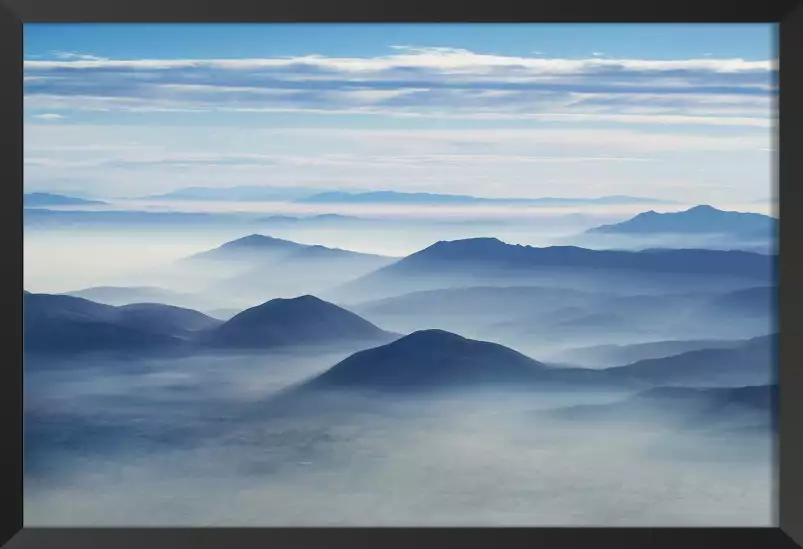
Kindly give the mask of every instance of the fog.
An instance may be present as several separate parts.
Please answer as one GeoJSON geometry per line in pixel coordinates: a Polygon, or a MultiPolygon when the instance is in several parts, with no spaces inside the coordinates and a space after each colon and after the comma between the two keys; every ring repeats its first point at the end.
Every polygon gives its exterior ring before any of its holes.
{"type": "Polygon", "coordinates": [[[26,229],[24,243],[24,278],[26,290],[37,292],[67,292],[95,286],[132,286],[155,285],[183,291],[199,291],[212,280],[237,274],[237,269],[221,265],[216,272],[198,272],[192,269],[177,269],[175,261],[214,248],[232,240],[256,233],[306,244],[318,245],[392,257],[402,257],[429,246],[438,240],[452,240],[493,235],[514,243],[549,246],[553,240],[580,230],[585,226],[573,221],[559,223],[554,226],[547,219],[535,224],[505,224],[490,222],[436,225],[434,220],[414,220],[389,223],[362,223],[334,229],[330,226],[306,227],[234,223],[218,226],[121,227],[116,225],[42,228],[26,229]]]}
{"type": "Polygon", "coordinates": [[[772,440],[770,435],[716,438],[682,433],[661,422],[598,425],[567,423],[550,417],[547,410],[584,403],[602,404],[626,399],[626,393],[456,392],[419,397],[384,397],[350,394],[302,400],[291,413],[271,408],[271,395],[328,367],[339,357],[338,353],[306,356],[212,357],[149,362],[83,361],[45,364],[29,360],[26,366],[26,526],[320,526],[324,525],[541,526],[768,526],[774,524],[772,440]]]}
{"type": "MultiPolygon", "coordinates": [[[[769,341],[756,351],[747,340],[774,332],[773,311],[761,290],[774,282],[751,274],[690,274],[568,267],[506,268],[490,253],[486,269],[462,263],[431,272],[376,275],[377,270],[443,240],[494,237],[508,243],[544,246],[574,242],[589,227],[630,217],[631,212],[493,210],[337,211],[365,219],[261,219],[282,211],[224,211],[216,222],[164,219],[151,225],[136,216],[25,226],[24,289],[38,294],[94,289],[83,298],[114,305],[153,302],[197,309],[222,320],[273,299],[311,294],[329,303],[314,308],[341,328],[352,313],[399,338],[431,327],[507,346],[484,365],[507,372],[503,359],[551,371],[583,364],[597,369],[623,366],[644,358],[671,358],[678,377],[621,377],[621,384],[501,388],[478,387],[393,395],[379,392],[304,392],[308,382],[371,344],[343,343],[340,347],[280,346],[249,353],[226,347],[213,356],[202,343],[215,326],[183,331],[181,312],[170,318],[176,330],[159,334],[162,310],[122,326],[92,309],[42,310],[43,342],[89,333],[88,340],[117,334],[128,356],[44,356],[25,351],[25,526],[765,526],[774,525],[774,438],[769,419],[753,409],[723,419],[713,403],[710,416],[690,416],[691,406],[666,407],[647,401],[632,409],[629,400],[652,386],[731,387],[772,383],[774,373],[769,341]],[[255,233],[297,242],[383,256],[374,258],[304,247],[298,256],[261,248],[212,260],[186,259],[255,233]],[[560,412],[582,405],[621,406],[625,414],[604,422],[564,417],[560,412]],[[137,349],[136,334],[166,335],[183,344],[176,353],[137,349]],[[682,351],[714,349],[736,353],[702,365],[714,371],[709,380],[682,351]],[[656,344],[647,351],[624,350],[604,358],[582,346],[656,344]],[[728,294],[746,288],[747,297],[728,294]]],[[[255,336],[289,336],[285,324],[335,332],[301,307],[279,318],[256,314],[242,329],[255,336]]],[[[465,365],[466,355],[449,340],[437,342],[423,363],[465,365]]],[[[426,376],[417,387],[438,384],[426,376]]]]}

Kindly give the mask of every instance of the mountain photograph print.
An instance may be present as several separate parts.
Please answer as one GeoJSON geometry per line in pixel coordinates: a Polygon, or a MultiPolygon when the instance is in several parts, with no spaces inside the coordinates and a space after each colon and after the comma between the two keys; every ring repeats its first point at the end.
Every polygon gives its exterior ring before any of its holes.
{"type": "Polygon", "coordinates": [[[714,527],[775,525],[777,408],[777,211],[772,178],[776,85],[775,26],[764,24],[34,24],[24,26],[24,514],[26,527],[290,527],[345,526],[714,527]]]}

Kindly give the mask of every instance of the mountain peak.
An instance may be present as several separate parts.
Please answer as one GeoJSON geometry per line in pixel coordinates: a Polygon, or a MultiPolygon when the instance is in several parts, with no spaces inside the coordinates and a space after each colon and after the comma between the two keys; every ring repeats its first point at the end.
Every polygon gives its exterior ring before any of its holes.
{"type": "Polygon", "coordinates": [[[657,213],[652,211],[641,213],[629,219],[616,224],[606,225],[587,230],[591,233],[613,233],[637,235],[642,234],[698,234],[723,235],[752,238],[771,238],[777,222],[774,218],[757,213],[720,210],[708,204],[702,204],[680,211],[657,213]]]}
{"type": "Polygon", "coordinates": [[[499,344],[469,339],[437,328],[418,331],[388,344],[358,352],[337,364],[314,380],[307,386],[325,388],[367,388],[379,390],[429,390],[460,386],[487,384],[530,383],[542,378],[546,366],[534,360],[499,344]]]}
{"type": "Polygon", "coordinates": [[[304,295],[294,298],[276,298],[241,312],[217,328],[211,338],[211,344],[218,347],[249,348],[267,348],[288,345],[302,345],[332,342],[367,341],[386,341],[389,334],[366,320],[347,310],[311,295],[304,295]]]}
{"type": "Polygon", "coordinates": [[[333,305],[315,296],[310,294],[305,294],[307,295],[303,295],[291,298],[276,298],[263,303],[264,306],[270,303],[282,303],[298,305],[307,304],[318,304],[333,305]]]}
{"type": "Polygon", "coordinates": [[[476,250],[497,248],[500,246],[507,246],[507,244],[495,237],[477,237],[448,241],[438,241],[425,250],[442,249],[461,249],[465,250],[472,249],[476,250]]]}
{"type": "Polygon", "coordinates": [[[697,205],[685,211],[690,212],[697,212],[701,213],[708,212],[720,212],[722,211],[710,205],[705,204],[701,205],[697,205]]]}
{"type": "Polygon", "coordinates": [[[255,233],[226,243],[222,246],[254,246],[265,245],[271,243],[289,243],[290,241],[280,239],[255,233]]]}
{"type": "Polygon", "coordinates": [[[398,340],[397,343],[407,343],[419,345],[429,343],[446,342],[450,341],[457,342],[467,341],[467,339],[457,334],[447,331],[439,329],[422,329],[414,332],[398,340]]]}

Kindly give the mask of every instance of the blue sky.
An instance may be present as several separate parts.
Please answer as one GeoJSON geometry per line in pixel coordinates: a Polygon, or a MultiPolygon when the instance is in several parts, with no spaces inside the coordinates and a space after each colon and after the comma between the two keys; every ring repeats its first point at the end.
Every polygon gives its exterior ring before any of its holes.
{"type": "Polygon", "coordinates": [[[457,47],[506,55],[526,55],[539,51],[549,56],[585,58],[597,51],[615,57],[631,57],[636,53],[650,59],[696,58],[706,56],[763,60],[774,55],[775,27],[763,24],[520,24],[305,24],[146,24],[40,23],[25,25],[25,53],[28,58],[41,56],[53,58],[53,52],[74,52],[124,59],[155,58],[216,58],[299,55],[317,53],[335,56],[383,55],[389,47],[403,44],[436,47],[457,47]]]}
{"type": "Polygon", "coordinates": [[[522,24],[30,24],[25,26],[26,188],[105,195],[142,195],[188,185],[221,186],[265,184],[466,193],[495,196],[642,194],[669,198],[681,193],[707,203],[752,202],[770,195],[776,28],[772,25],[522,24]]]}

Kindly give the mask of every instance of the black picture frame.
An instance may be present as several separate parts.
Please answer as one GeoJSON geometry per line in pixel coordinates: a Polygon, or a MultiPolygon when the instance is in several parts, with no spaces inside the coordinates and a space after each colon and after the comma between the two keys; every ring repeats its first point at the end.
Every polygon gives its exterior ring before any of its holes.
{"type": "Polygon", "coordinates": [[[623,548],[694,548],[744,545],[752,547],[803,547],[803,352],[803,340],[791,331],[803,317],[801,249],[796,238],[800,238],[803,176],[803,0],[765,1],[753,4],[721,1],[680,1],[655,5],[635,0],[576,0],[539,4],[508,2],[383,2],[364,0],[295,0],[278,4],[243,0],[70,0],[3,0],[0,4],[0,131],[2,210],[0,236],[5,259],[2,271],[3,364],[0,370],[0,432],[3,436],[0,473],[0,545],[11,549],[63,547],[117,549],[138,547],[161,548],[188,548],[325,545],[356,544],[375,547],[392,542],[407,545],[434,543],[493,545],[524,543],[536,546],[565,547],[602,545],[623,548]],[[33,22],[216,22],[383,22],[388,21],[437,22],[779,22],[779,105],[777,178],[780,218],[779,307],[780,311],[780,407],[778,528],[568,528],[444,529],[348,528],[160,529],[23,528],[22,389],[22,202],[23,132],[22,53],[23,24],[33,22]]]}

